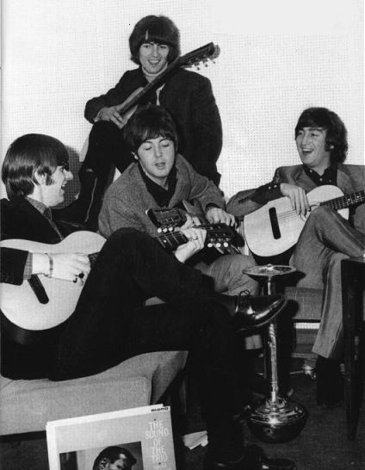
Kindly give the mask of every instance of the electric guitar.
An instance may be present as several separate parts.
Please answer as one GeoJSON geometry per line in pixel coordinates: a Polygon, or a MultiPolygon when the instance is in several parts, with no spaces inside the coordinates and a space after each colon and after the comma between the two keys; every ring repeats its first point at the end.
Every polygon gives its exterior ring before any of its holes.
{"type": "MultiPolygon", "coordinates": [[[[257,210],[245,216],[243,221],[245,239],[250,250],[255,254],[259,256],[266,257],[274,256],[285,252],[296,244],[306,221],[306,217],[300,216],[292,209],[290,201],[288,197],[283,197],[269,202],[257,210]]],[[[306,195],[312,210],[321,205],[326,205],[338,211],[344,218],[348,219],[349,215],[348,207],[365,202],[365,189],[351,194],[344,194],[340,188],[330,185],[326,185],[315,188],[306,195]]]]}
{"type": "MultiPolygon", "coordinates": [[[[238,235],[234,228],[223,223],[213,224],[209,224],[203,217],[201,211],[191,204],[185,201],[183,203],[185,207],[190,209],[188,213],[195,216],[200,220],[200,225],[196,228],[201,228],[207,231],[205,246],[208,248],[214,248],[222,254],[226,253],[228,254],[237,253],[238,251],[235,245],[238,235]]],[[[160,234],[158,238],[160,242],[166,243],[166,239],[170,240],[176,237],[181,240],[181,244],[187,241],[186,237],[180,232],[174,230],[178,227],[184,224],[186,220],[186,212],[188,211],[176,207],[167,209],[148,209],[146,213],[157,228],[160,234]]]]}
{"type": "Polygon", "coordinates": [[[173,72],[177,67],[186,67],[197,66],[202,62],[206,67],[209,60],[214,61],[218,56],[220,52],[219,46],[211,42],[184,55],[176,58],[173,62],[170,63],[166,69],[144,87],[140,87],[133,91],[129,97],[122,103],[116,106],[116,108],[120,115],[124,115],[128,119],[134,112],[140,100],[146,96],[150,92],[155,90],[161,86],[173,72]]]}

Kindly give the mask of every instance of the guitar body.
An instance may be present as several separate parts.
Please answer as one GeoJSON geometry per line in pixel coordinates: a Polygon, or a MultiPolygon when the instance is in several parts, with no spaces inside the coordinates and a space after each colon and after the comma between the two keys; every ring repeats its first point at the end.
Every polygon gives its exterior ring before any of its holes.
{"type": "MultiPolygon", "coordinates": [[[[7,319],[13,324],[26,330],[35,331],[47,330],[63,323],[74,312],[83,287],[80,282],[76,283],[40,275],[39,278],[50,301],[44,304],[40,303],[28,281],[24,281],[20,286],[4,283],[0,283],[0,309],[7,319]]],[[[102,236],[93,232],[79,231],[73,233],[58,244],[45,244],[26,240],[14,239],[5,240],[0,243],[1,247],[15,248],[36,253],[81,253],[89,255],[100,251],[106,240],[102,236]]]]}
{"type": "MultiPolygon", "coordinates": [[[[258,256],[267,257],[278,255],[285,252],[296,244],[306,221],[305,217],[297,215],[291,206],[290,200],[286,197],[282,197],[268,203],[259,209],[244,217],[244,231],[245,239],[250,250],[258,256]]],[[[313,211],[322,203],[343,196],[343,193],[340,188],[330,185],[326,185],[315,188],[307,194],[308,200],[313,211]]],[[[342,209],[338,211],[344,218],[348,219],[349,215],[349,209],[342,209]]]]}

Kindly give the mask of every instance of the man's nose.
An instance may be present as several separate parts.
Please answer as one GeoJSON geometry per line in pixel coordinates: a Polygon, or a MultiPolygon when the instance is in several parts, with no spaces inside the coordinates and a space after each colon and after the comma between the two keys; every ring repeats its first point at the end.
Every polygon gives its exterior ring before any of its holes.
{"type": "Polygon", "coordinates": [[[73,179],[73,173],[69,170],[65,170],[64,175],[65,175],[65,179],[68,181],[74,180],[73,179]]]}
{"type": "Polygon", "coordinates": [[[304,147],[310,142],[310,136],[307,134],[303,134],[302,139],[301,146],[304,147]]]}
{"type": "Polygon", "coordinates": [[[155,148],[155,156],[157,157],[161,157],[162,155],[162,150],[160,145],[156,145],[155,148]]]}
{"type": "Polygon", "coordinates": [[[159,48],[158,44],[153,44],[152,47],[152,55],[156,57],[159,55],[159,51],[158,46],[159,48]]]}

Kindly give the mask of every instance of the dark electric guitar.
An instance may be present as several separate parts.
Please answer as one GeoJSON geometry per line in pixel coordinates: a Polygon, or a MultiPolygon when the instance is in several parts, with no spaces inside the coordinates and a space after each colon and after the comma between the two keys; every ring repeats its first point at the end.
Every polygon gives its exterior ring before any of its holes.
{"type": "MultiPolygon", "coordinates": [[[[192,205],[184,201],[184,206],[191,208],[190,214],[196,216],[200,221],[200,225],[196,228],[201,228],[207,231],[205,246],[209,248],[214,248],[220,252],[229,254],[238,252],[235,242],[238,235],[234,228],[223,223],[213,224],[207,223],[203,218],[201,212],[192,205]]],[[[178,244],[186,243],[187,240],[183,233],[176,230],[176,228],[184,224],[186,220],[186,211],[176,207],[167,209],[149,209],[146,212],[150,219],[158,229],[160,234],[158,238],[161,244],[168,244],[176,238],[181,242],[178,244]]]]}
{"type": "MultiPolygon", "coordinates": [[[[282,254],[296,244],[306,221],[305,217],[299,215],[292,209],[290,201],[288,197],[282,197],[266,204],[262,207],[244,217],[244,235],[248,246],[253,253],[259,256],[268,257],[282,254]]],[[[350,194],[344,194],[339,187],[328,185],[323,185],[314,189],[307,194],[308,200],[312,210],[321,205],[326,205],[338,211],[343,217],[347,219],[349,215],[348,207],[365,202],[365,191],[363,190],[350,194]]]]}

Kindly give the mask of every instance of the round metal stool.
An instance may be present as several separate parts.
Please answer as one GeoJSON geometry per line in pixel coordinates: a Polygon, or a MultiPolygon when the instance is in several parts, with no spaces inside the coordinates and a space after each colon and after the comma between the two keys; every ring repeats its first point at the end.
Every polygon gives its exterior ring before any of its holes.
{"type": "MultiPolygon", "coordinates": [[[[269,324],[267,336],[264,347],[265,367],[265,378],[270,382],[270,392],[269,396],[254,406],[247,419],[248,425],[253,434],[264,442],[277,443],[286,442],[295,438],[302,430],[306,422],[308,414],[305,408],[301,405],[292,400],[280,396],[279,391],[277,345],[277,327],[275,319],[269,324]]],[[[289,275],[295,271],[295,268],[285,265],[273,265],[270,264],[262,266],[253,266],[244,272],[264,284],[264,290],[267,295],[272,295],[275,291],[275,286],[274,279],[279,276],[289,275]]]]}

